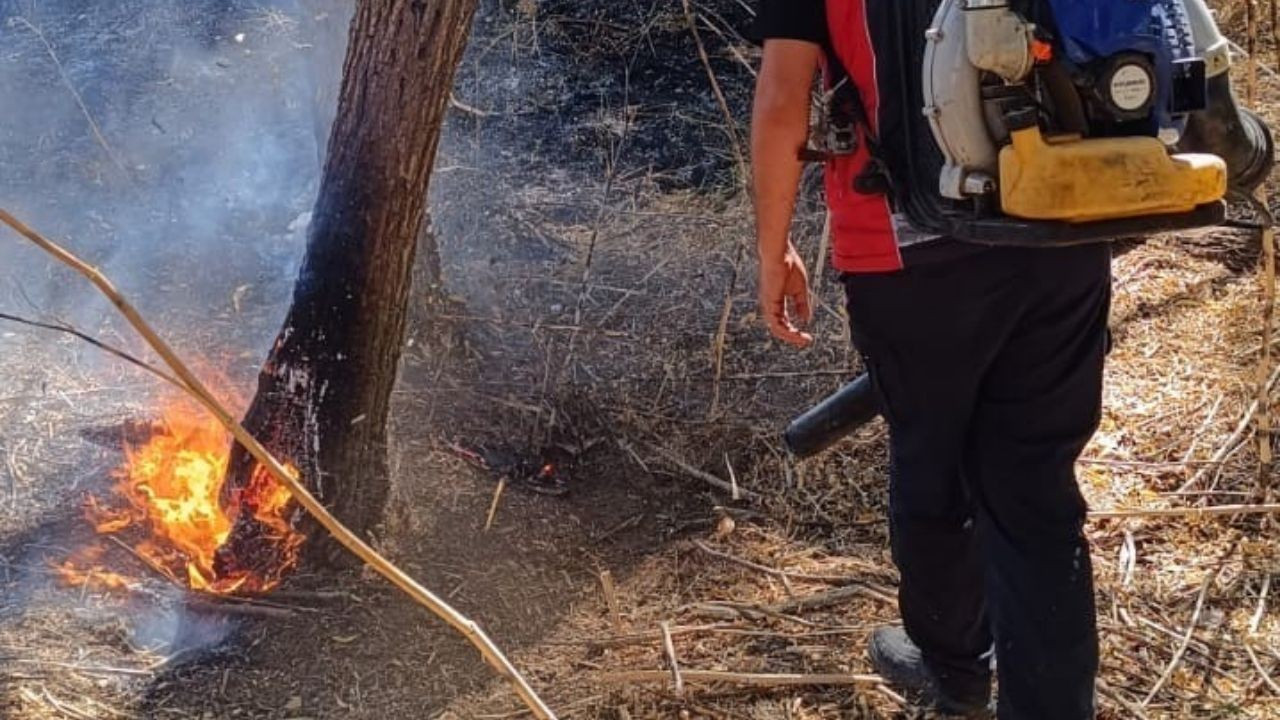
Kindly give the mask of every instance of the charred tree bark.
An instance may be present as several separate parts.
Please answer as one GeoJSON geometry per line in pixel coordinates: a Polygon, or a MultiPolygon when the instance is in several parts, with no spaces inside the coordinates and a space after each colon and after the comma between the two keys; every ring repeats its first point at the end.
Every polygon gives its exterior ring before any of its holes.
{"type": "MultiPolygon", "coordinates": [[[[401,355],[416,246],[420,236],[434,253],[434,238],[427,232],[426,197],[454,73],[464,47],[476,0],[357,0],[338,103],[305,257],[287,319],[259,376],[258,389],[245,421],[248,429],[301,470],[309,486],[340,520],[364,534],[380,520],[388,492],[386,444],[389,403],[401,355]]],[[[232,492],[250,476],[250,462],[238,448],[230,473],[232,492]]],[[[238,524],[236,538],[252,542],[252,520],[238,524]]],[[[240,562],[254,554],[237,552],[232,541],[225,562],[240,562]]]]}

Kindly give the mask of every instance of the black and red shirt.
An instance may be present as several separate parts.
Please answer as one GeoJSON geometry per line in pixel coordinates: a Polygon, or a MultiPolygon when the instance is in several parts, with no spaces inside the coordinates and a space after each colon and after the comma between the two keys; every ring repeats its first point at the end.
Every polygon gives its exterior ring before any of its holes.
{"type": "Polygon", "coordinates": [[[830,49],[829,33],[827,23],[825,0],[762,0],[759,4],[758,11],[752,30],[752,35],[758,42],[767,39],[790,39],[810,42],[830,49]]]}
{"type": "MultiPolygon", "coordinates": [[[[905,67],[894,38],[900,22],[892,6],[902,0],[761,0],[752,33],[756,40],[789,39],[816,43],[824,48],[829,71],[833,63],[840,63],[859,91],[883,159],[893,168],[909,143],[905,130],[909,113],[919,113],[923,102],[910,96],[903,81],[904,73],[919,72],[919,66],[905,67]]],[[[826,168],[826,196],[832,219],[834,267],[845,272],[886,272],[901,269],[906,262],[915,263],[965,251],[957,243],[914,229],[894,207],[888,195],[858,193],[853,182],[871,160],[868,142],[863,141],[855,154],[834,159],[826,168]]],[[[898,177],[910,175],[905,169],[898,177]]]]}

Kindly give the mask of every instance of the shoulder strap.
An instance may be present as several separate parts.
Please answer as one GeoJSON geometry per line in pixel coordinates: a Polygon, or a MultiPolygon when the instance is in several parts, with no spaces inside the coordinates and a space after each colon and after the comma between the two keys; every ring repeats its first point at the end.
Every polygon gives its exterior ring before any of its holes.
{"type": "Polygon", "coordinates": [[[887,164],[883,160],[882,150],[861,93],[848,71],[834,52],[828,51],[827,71],[829,88],[824,95],[824,110],[827,114],[827,122],[832,126],[846,125],[859,131],[871,157],[854,182],[854,189],[861,194],[880,194],[892,196],[892,184],[887,164]]]}

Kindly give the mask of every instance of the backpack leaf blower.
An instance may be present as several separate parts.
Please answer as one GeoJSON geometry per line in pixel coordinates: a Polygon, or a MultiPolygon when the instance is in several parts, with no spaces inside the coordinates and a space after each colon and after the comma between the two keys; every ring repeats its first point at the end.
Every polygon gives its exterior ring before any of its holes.
{"type": "MultiPolygon", "coordinates": [[[[1049,247],[1217,225],[1225,221],[1227,196],[1247,197],[1268,178],[1274,164],[1274,141],[1269,127],[1256,115],[1240,107],[1232,90],[1230,49],[1204,0],[928,0],[890,3],[898,36],[890,39],[901,58],[901,88],[920,100],[921,111],[909,120],[898,144],[883,155],[893,206],[920,231],[986,245],[1049,247]]],[[[863,375],[791,423],[783,435],[789,450],[801,459],[819,453],[880,414],[871,381],[863,375]]]]}

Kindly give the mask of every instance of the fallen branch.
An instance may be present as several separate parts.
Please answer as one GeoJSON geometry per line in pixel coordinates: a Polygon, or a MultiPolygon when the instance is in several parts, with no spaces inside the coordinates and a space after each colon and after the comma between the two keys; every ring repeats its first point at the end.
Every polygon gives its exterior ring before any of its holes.
{"type": "MultiPolygon", "coordinates": [[[[702,540],[694,540],[692,544],[700,550],[712,556],[743,567],[771,575],[786,580],[798,580],[818,582],[840,586],[867,582],[863,579],[855,576],[799,572],[774,568],[748,560],[714,548],[702,540]]],[[[883,574],[885,570],[878,568],[866,568],[883,574]]]]}
{"type": "Polygon", "coordinates": [[[494,116],[494,112],[482,110],[466,103],[457,98],[456,94],[450,93],[448,102],[451,107],[463,112],[479,118],[484,118],[494,116]]]}
{"type": "MultiPolygon", "coordinates": [[[[663,639],[663,633],[661,629],[606,637],[582,638],[568,640],[551,640],[544,643],[553,646],[585,646],[595,649],[611,649],[639,644],[644,644],[663,639]]],[[[740,629],[745,626],[737,624],[716,623],[716,624],[668,627],[668,632],[673,637],[704,632],[711,632],[728,629],[740,629]]]]}
{"type": "Polygon", "coordinates": [[[108,158],[126,180],[131,181],[132,177],[119,157],[107,141],[100,127],[90,112],[81,95],[72,82],[52,45],[43,32],[24,17],[18,16],[9,19],[10,25],[21,25],[25,27],[35,35],[43,45],[57,72],[88,124],[93,136],[108,158]]]}
{"type": "Polygon", "coordinates": [[[1149,716],[1147,715],[1142,707],[1120,695],[1106,683],[1104,679],[1098,678],[1096,682],[1099,694],[1112,700],[1129,712],[1132,717],[1138,720],[1149,720],[1149,716]]]}
{"type": "Polygon", "coordinates": [[[502,495],[506,487],[507,479],[504,475],[499,481],[492,499],[484,526],[484,532],[489,532],[493,525],[502,495]]]}
{"type": "MultiPolygon", "coordinates": [[[[712,474],[694,467],[660,446],[650,444],[649,447],[663,459],[692,477],[703,481],[715,487],[732,495],[734,491],[734,485],[712,474]]],[[[759,499],[760,496],[756,493],[742,488],[738,488],[738,493],[741,497],[749,499],[759,499]]]]}
{"type": "Polygon", "coordinates": [[[1136,510],[1119,510],[1095,511],[1088,513],[1089,519],[1156,518],[1160,517],[1191,518],[1234,515],[1280,514],[1280,504],[1244,504],[1201,507],[1136,510]]]}
{"type": "Polygon", "coordinates": [[[317,591],[297,590],[274,590],[269,593],[272,600],[281,601],[311,601],[321,603],[329,603],[343,601],[358,603],[363,603],[364,599],[352,593],[344,591],[327,591],[321,590],[317,591]]]}
{"type": "MultiPolygon", "coordinates": [[[[157,578],[188,593],[183,603],[186,608],[193,610],[227,614],[276,618],[290,617],[298,613],[317,613],[317,609],[303,606],[282,604],[276,600],[284,599],[273,594],[271,601],[262,596],[245,596],[225,595],[208,592],[191,592],[152,560],[115,536],[109,534],[106,538],[128,553],[155,574],[157,578]]],[[[140,587],[131,587],[132,592],[142,593],[147,591],[140,587]]],[[[95,571],[89,571],[91,578],[95,571]]]]}
{"type": "Polygon", "coordinates": [[[599,577],[603,594],[608,607],[614,628],[618,632],[623,632],[624,624],[612,574],[608,569],[601,571],[599,577]]]}
{"type": "Polygon", "coordinates": [[[555,715],[542,701],[519,672],[480,627],[423,586],[372,548],[339,521],[251,434],[222,405],[101,272],[20,222],[6,211],[0,209],[0,220],[22,236],[86,278],[103,293],[169,367],[181,382],[185,391],[202,404],[269,473],[342,545],[431,612],[464,636],[496,671],[507,679],[534,716],[540,720],[555,720],[555,715]]]}
{"type": "MultiPolygon", "coordinates": [[[[106,539],[126,552],[154,574],[156,578],[181,590],[188,589],[179,583],[174,577],[168,573],[154,560],[141,553],[136,549],[114,535],[105,535],[106,539]]],[[[91,576],[95,571],[90,571],[91,576]]]]}
{"type": "Polygon", "coordinates": [[[1272,461],[1272,451],[1270,395],[1271,384],[1267,375],[1272,372],[1280,372],[1280,366],[1272,371],[1272,340],[1275,328],[1276,272],[1275,219],[1270,209],[1267,189],[1265,184],[1255,191],[1250,203],[1262,221],[1263,226],[1259,234],[1262,247],[1263,269],[1262,276],[1264,309],[1263,316],[1262,344],[1257,371],[1257,388],[1254,402],[1258,405],[1256,429],[1259,460],[1258,475],[1263,487],[1269,485],[1268,471],[1272,461]]]}
{"type": "Polygon", "coordinates": [[[0,313],[0,320],[8,321],[27,326],[68,334],[140,368],[181,389],[185,389],[184,385],[176,378],[160,369],[124,351],[63,323],[53,323],[33,320],[5,313],[0,313]]]}
{"type": "MultiPolygon", "coordinates": [[[[1225,443],[1221,445],[1210,460],[1190,479],[1178,488],[1178,492],[1184,492],[1200,483],[1203,478],[1222,465],[1225,461],[1240,445],[1246,441],[1249,432],[1254,426],[1254,421],[1261,409],[1259,398],[1255,398],[1244,414],[1232,434],[1225,443]]],[[[1277,366],[1272,372],[1259,395],[1269,396],[1274,390],[1280,379],[1280,366],[1277,366]]]]}
{"type": "Polygon", "coordinates": [[[1180,663],[1192,641],[1197,626],[1210,590],[1220,574],[1228,559],[1235,551],[1238,545],[1238,541],[1233,543],[1228,551],[1222,555],[1214,569],[1206,579],[1199,592],[1188,626],[1177,650],[1162,674],[1140,704],[1144,708],[1149,704],[1170,679],[1174,671],[1180,663]]]}
{"type": "MultiPolygon", "coordinates": [[[[683,670],[682,676],[686,683],[697,683],[710,684],[719,683],[755,687],[774,687],[825,686],[829,687],[865,685],[879,686],[884,684],[884,679],[877,675],[837,674],[760,674],[717,671],[683,670]]],[[[602,674],[600,680],[607,684],[665,683],[671,679],[669,671],[622,671],[602,674]]]]}
{"type": "Polygon", "coordinates": [[[756,563],[713,548],[701,540],[694,540],[693,543],[695,547],[712,556],[746,568],[754,570],[786,580],[790,579],[790,574],[786,571],[756,563]]]}
{"type": "MultiPolygon", "coordinates": [[[[710,86],[724,117],[724,128],[730,142],[738,168],[738,176],[743,189],[750,189],[750,172],[743,145],[736,128],[736,116],[732,111],[711,64],[710,59],[698,28],[698,15],[694,12],[689,0],[683,0],[683,10],[701,62],[706,72],[710,86]]],[[[715,417],[718,413],[721,396],[721,388],[728,331],[744,253],[745,243],[738,242],[732,273],[726,292],[719,322],[712,346],[712,363],[715,377],[708,417],[715,417]]]]}
{"type": "Polygon", "coordinates": [[[1263,666],[1257,655],[1247,640],[1241,643],[1252,664],[1259,674],[1263,683],[1267,685],[1275,695],[1280,696],[1280,684],[1277,683],[1263,666]]]}
{"type": "Polygon", "coordinates": [[[149,677],[154,674],[151,670],[144,668],[131,668],[107,666],[92,666],[40,659],[14,657],[4,659],[11,662],[42,667],[50,667],[82,673],[98,675],[119,675],[149,677]]]}
{"type": "Polygon", "coordinates": [[[708,77],[711,88],[725,120],[725,131],[729,137],[738,167],[741,181],[745,188],[748,184],[749,170],[743,146],[736,128],[737,117],[731,109],[712,66],[708,54],[697,25],[697,17],[688,0],[683,0],[683,10],[691,33],[694,38],[700,60],[708,77]]]}
{"type": "Polygon", "coordinates": [[[859,597],[871,599],[896,608],[897,602],[890,592],[864,585],[852,585],[837,588],[767,606],[769,612],[786,615],[826,608],[859,597]]]}
{"type": "MultiPolygon", "coordinates": [[[[779,639],[789,641],[812,638],[857,635],[861,635],[877,626],[867,625],[836,627],[791,633],[779,631],[756,629],[741,622],[671,627],[669,631],[672,637],[705,634],[719,634],[743,637],[779,639]]],[[[661,629],[618,636],[585,638],[571,640],[547,641],[545,645],[574,647],[585,646],[594,649],[612,649],[639,644],[645,644],[663,639],[661,629]]]]}
{"type": "Polygon", "coordinates": [[[674,691],[677,696],[684,696],[684,682],[678,659],[674,648],[674,644],[670,630],[670,625],[668,621],[662,621],[660,628],[662,635],[664,651],[672,677],[674,691]]]}
{"type": "Polygon", "coordinates": [[[1263,584],[1260,592],[1257,605],[1248,625],[1249,633],[1251,636],[1256,634],[1266,613],[1267,601],[1272,582],[1272,573],[1267,573],[1264,578],[1263,584]]]}
{"type": "Polygon", "coordinates": [[[225,605],[229,605],[259,607],[291,613],[307,613],[311,614],[323,612],[318,608],[302,605],[279,602],[274,593],[270,595],[270,599],[265,596],[242,596],[197,592],[187,600],[188,605],[193,602],[215,608],[225,605]]]}
{"type": "Polygon", "coordinates": [[[274,619],[282,619],[297,616],[293,610],[274,606],[249,603],[226,602],[210,599],[188,598],[183,604],[185,609],[196,612],[274,619]]]}

